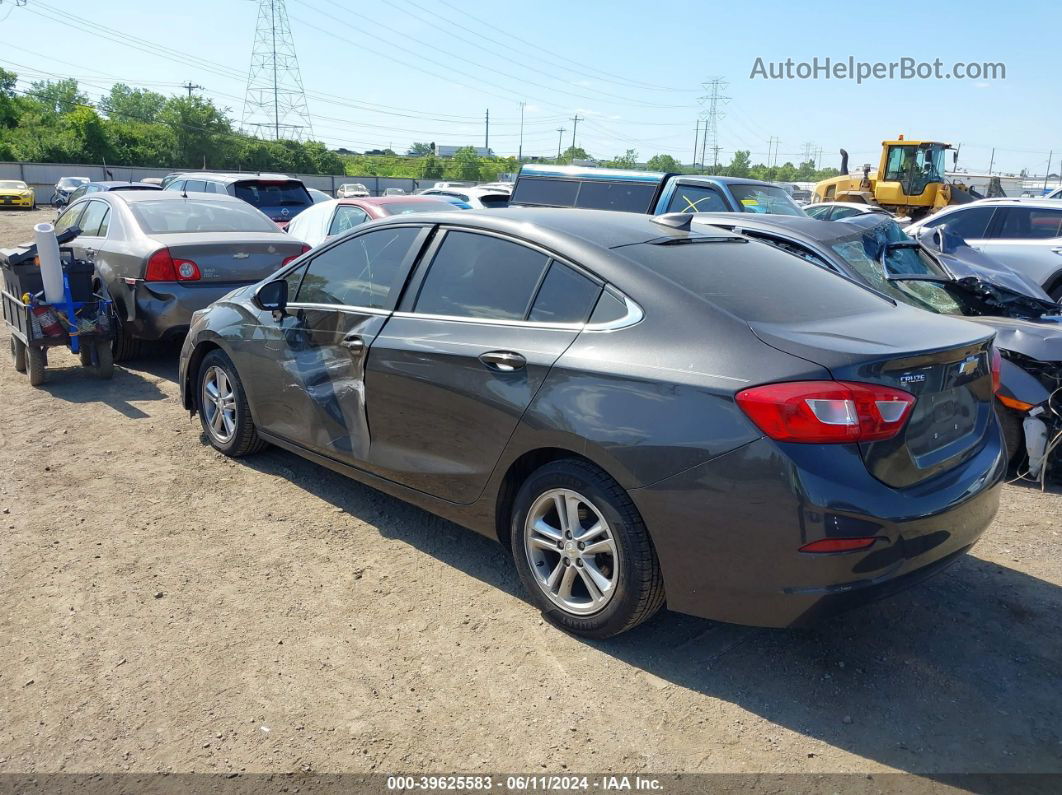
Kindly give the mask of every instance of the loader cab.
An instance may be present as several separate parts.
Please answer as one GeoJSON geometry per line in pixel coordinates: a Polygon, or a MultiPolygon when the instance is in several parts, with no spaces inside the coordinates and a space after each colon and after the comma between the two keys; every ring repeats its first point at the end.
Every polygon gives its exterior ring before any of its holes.
{"type": "Polygon", "coordinates": [[[933,204],[935,190],[927,192],[928,186],[944,182],[946,151],[951,148],[948,144],[933,142],[910,142],[901,140],[883,142],[882,160],[879,170],[878,191],[898,193],[895,202],[891,197],[878,195],[878,201],[883,204],[904,204],[913,203],[899,200],[900,195],[908,197],[921,197],[925,200],[913,204],[933,204]]]}

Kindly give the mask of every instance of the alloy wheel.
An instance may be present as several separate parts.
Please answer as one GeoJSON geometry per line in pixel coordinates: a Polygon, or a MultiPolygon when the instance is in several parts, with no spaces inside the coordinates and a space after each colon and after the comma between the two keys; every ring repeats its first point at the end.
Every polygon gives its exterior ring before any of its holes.
{"type": "Polygon", "coordinates": [[[537,585],[551,602],[572,615],[590,615],[603,609],[614,595],[620,561],[613,532],[602,514],[586,497],[572,490],[559,488],[545,491],[532,504],[524,524],[524,549],[537,585]]]}
{"type": "Polygon", "coordinates": [[[202,387],[202,405],[206,418],[208,431],[215,440],[223,444],[229,442],[234,436],[236,429],[236,399],[230,379],[226,372],[218,366],[211,366],[204,375],[202,387]]]}

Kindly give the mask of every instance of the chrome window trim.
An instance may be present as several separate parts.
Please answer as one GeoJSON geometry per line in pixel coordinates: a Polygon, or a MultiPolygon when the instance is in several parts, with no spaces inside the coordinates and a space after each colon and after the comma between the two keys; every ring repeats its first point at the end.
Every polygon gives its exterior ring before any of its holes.
{"type": "Polygon", "coordinates": [[[475,324],[480,325],[494,325],[549,330],[604,332],[612,331],[632,326],[644,319],[644,312],[639,305],[621,293],[627,311],[625,315],[615,320],[602,323],[553,323],[506,319],[442,315],[400,311],[390,313],[395,317],[475,324]]]}
{"type": "Polygon", "coordinates": [[[382,316],[389,316],[395,313],[390,310],[352,305],[320,303],[305,303],[293,302],[285,305],[290,308],[322,310],[329,311],[343,311],[382,316]]]}

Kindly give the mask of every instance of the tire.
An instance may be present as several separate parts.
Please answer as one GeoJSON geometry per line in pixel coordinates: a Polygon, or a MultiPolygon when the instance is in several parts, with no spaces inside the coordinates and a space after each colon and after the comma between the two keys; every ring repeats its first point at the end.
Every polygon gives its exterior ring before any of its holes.
{"type": "Polygon", "coordinates": [[[32,346],[26,348],[27,358],[27,370],[29,377],[30,386],[38,386],[44,383],[46,379],[46,355],[43,348],[32,346]]]}
{"type": "Polygon", "coordinates": [[[531,599],[548,621],[565,631],[590,639],[603,639],[623,633],[652,617],[664,605],[665,595],[660,565],[646,528],[627,492],[602,470],[583,460],[564,459],[541,466],[524,481],[515,498],[511,519],[511,546],[516,567],[531,599]],[[559,516],[562,505],[569,515],[568,506],[576,506],[578,517],[575,522],[566,522],[559,516]],[[593,547],[599,550],[591,555],[586,552],[593,547]],[[561,527],[570,528],[559,537],[561,527]]]}
{"type": "Polygon", "coordinates": [[[253,454],[262,450],[267,445],[258,436],[246,399],[242,383],[234,366],[228,356],[218,349],[207,354],[202,360],[196,380],[196,406],[204,432],[212,446],[227,456],[235,458],[253,454]],[[216,394],[221,402],[211,398],[211,394],[216,394]],[[214,388],[207,389],[212,383],[214,388]]]}
{"type": "Polygon", "coordinates": [[[1025,441],[1023,421],[1024,415],[1015,410],[999,406],[997,412],[1003,432],[1005,444],[1007,451],[1008,463],[1011,468],[1017,468],[1023,462],[1027,455],[1025,441]]]}
{"type": "Polygon", "coordinates": [[[140,357],[143,353],[144,341],[133,336],[123,322],[114,316],[115,331],[111,347],[113,362],[119,362],[126,361],[140,357]]]}
{"type": "Polygon", "coordinates": [[[113,377],[114,367],[114,361],[111,341],[107,340],[97,340],[93,342],[93,346],[95,353],[95,365],[91,361],[91,349],[90,352],[90,361],[89,366],[95,376],[100,379],[108,380],[113,377]]]}
{"type": "Polygon", "coordinates": [[[86,344],[82,344],[79,350],[79,360],[82,367],[88,368],[92,367],[92,349],[86,344]]]}
{"type": "Polygon", "coordinates": [[[10,339],[11,350],[14,363],[14,367],[17,372],[25,373],[27,368],[27,349],[25,343],[13,336],[10,339]]]}

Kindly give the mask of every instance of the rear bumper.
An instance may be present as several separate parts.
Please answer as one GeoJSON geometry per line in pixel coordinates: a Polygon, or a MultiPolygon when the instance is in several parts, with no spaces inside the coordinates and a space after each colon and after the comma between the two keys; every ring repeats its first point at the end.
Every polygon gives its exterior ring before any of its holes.
{"type": "Polygon", "coordinates": [[[125,286],[132,294],[133,317],[122,318],[135,337],[151,340],[169,339],[187,333],[193,312],[205,308],[234,290],[256,282],[231,282],[206,284],[167,282],[145,282],[138,279],[135,284],[125,286]]]}
{"type": "Polygon", "coordinates": [[[813,473],[797,465],[781,446],[764,438],[664,481],[630,492],[650,531],[662,566],[669,609],[702,617],[741,624],[778,627],[806,625],[826,616],[885,596],[939,572],[969,549],[993,520],[1006,465],[998,426],[994,423],[977,453],[957,468],[905,489],[890,488],[870,475],[854,446],[822,446],[821,464],[813,473]],[[828,554],[800,553],[797,548],[825,537],[875,536],[874,546],[855,552],[828,554]]]}

